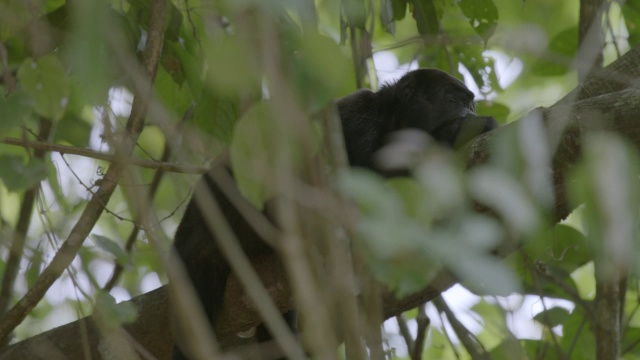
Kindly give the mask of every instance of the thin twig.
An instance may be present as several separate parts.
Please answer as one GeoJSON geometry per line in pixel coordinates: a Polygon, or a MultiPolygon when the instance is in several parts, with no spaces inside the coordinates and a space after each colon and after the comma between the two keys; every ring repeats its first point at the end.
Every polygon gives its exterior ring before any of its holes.
{"type": "Polygon", "coordinates": [[[489,359],[490,357],[482,345],[477,339],[457,318],[442,297],[438,297],[432,300],[439,312],[444,312],[450,324],[458,338],[469,354],[472,359],[489,359]]]}
{"type": "Polygon", "coordinates": [[[414,357],[414,341],[412,337],[408,327],[407,322],[402,314],[395,316],[395,318],[398,324],[401,336],[404,338],[407,347],[412,360],[419,360],[414,357]]]}
{"type": "Polygon", "coordinates": [[[427,330],[430,324],[430,320],[426,313],[426,304],[422,304],[419,308],[418,316],[416,320],[417,322],[418,328],[416,336],[416,340],[414,346],[412,350],[412,358],[417,360],[422,358],[422,353],[427,334],[427,330]]]}
{"type": "MultiPolygon", "coordinates": [[[[15,229],[13,235],[4,274],[2,278],[2,287],[0,290],[0,316],[5,314],[10,304],[15,280],[19,271],[20,262],[23,256],[28,230],[35,202],[39,191],[40,183],[37,183],[25,192],[21,206],[18,221],[15,229]]],[[[50,121],[41,118],[40,125],[40,129],[38,135],[40,139],[48,139],[52,125],[50,121]]],[[[36,150],[33,155],[35,159],[42,159],[44,156],[44,151],[40,150],[36,150]]]]}
{"type": "Polygon", "coordinates": [[[163,0],[157,0],[152,3],[151,8],[147,41],[143,54],[144,74],[144,85],[136,89],[132,109],[121,144],[116,150],[116,162],[112,164],[99,189],[87,204],[80,218],[63,244],[50,263],[39,276],[32,287],[19,301],[0,321],[0,339],[5,339],[24,319],[43,297],[47,291],[69,265],[77,255],[84,241],[88,236],[103,211],[104,207],[113,193],[126,167],[127,161],[134,149],[138,138],[143,128],[150,98],[152,94],[152,86],[159,62],[163,43],[167,3],[163,0]]]}
{"type": "MultiPolygon", "coordinates": [[[[7,137],[0,139],[0,143],[19,146],[44,151],[57,152],[61,154],[69,154],[76,155],[112,162],[121,161],[116,154],[107,154],[97,151],[70,146],[39,141],[33,141],[7,137]]],[[[206,172],[206,168],[187,165],[181,165],[160,161],[149,160],[129,158],[125,160],[126,165],[132,165],[145,168],[161,170],[165,172],[169,172],[193,174],[202,174],[206,172]]]]}
{"type": "MultiPolygon", "coordinates": [[[[160,168],[154,174],[149,187],[148,194],[150,200],[154,198],[159,186],[161,180],[166,171],[160,168]]],[[[114,267],[111,277],[102,289],[109,292],[117,282],[124,268],[120,263],[116,261],[114,267]]],[[[130,253],[141,229],[138,221],[134,221],[134,226],[125,244],[125,252],[130,253]]],[[[171,147],[168,141],[165,144],[162,156],[160,162],[162,163],[166,163],[171,155],[171,147]]],[[[192,105],[185,113],[182,117],[180,124],[182,124],[194,116],[194,108],[192,105]]]]}

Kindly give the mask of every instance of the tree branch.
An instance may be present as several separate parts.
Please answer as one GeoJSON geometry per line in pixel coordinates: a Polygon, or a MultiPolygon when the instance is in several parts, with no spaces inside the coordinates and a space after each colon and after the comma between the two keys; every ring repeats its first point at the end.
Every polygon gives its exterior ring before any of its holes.
{"type": "MultiPolygon", "coordinates": [[[[568,123],[554,162],[554,176],[556,191],[559,195],[556,199],[556,221],[564,218],[570,210],[564,191],[565,182],[558,182],[558,173],[565,173],[574,165],[580,150],[582,134],[595,128],[615,131],[630,139],[636,146],[640,147],[640,124],[636,121],[640,114],[640,90],[631,89],[585,100],[572,107],[573,113],[569,112],[569,106],[564,105],[538,110],[547,125],[560,121],[568,123]],[[571,114],[568,121],[557,116],[571,114]],[[594,119],[594,114],[598,114],[598,122],[588,121],[594,119]]],[[[131,301],[138,307],[139,317],[136,323],[124,327],[136,340],[160,359],[169,359],[172,344],[167,312],[168,308],[165,291],[161,289],[141,296],[131,301]]],[[[90,349],[97,349],[100,340],[97,334],[91,333],[91,317],[64,326],[39,335],[7,348],[0,356],[18,356],[22,358],[35,358],[45,344],[56,347],[70,359],[84,359],[77,334],[82,324],[88,327],[90,349]]],[[[222,342],[237,343],[236,333],[257,325],[261,320],[251,301],[236,278],[232,276],[228,282],[225,298],[226,306],[215,332],[222,342]]],[[[444,270],[430,285],[418,293],[397,300],[390,292],[384,296],[384,316],[390,318],[433,299],[456,282],[454,277],[444,270]]],[[[291,310],[290,293],[282,268],[278,264],[277,258],[273,255],[264,257],[253,264],[281,312],[291,310]]],[[[487,159],[490,148],[490,139],[495,135],[489,132],[473,142],[468,165],[473,166],[487,159]]],[[[503,256],[513,251],[513,246],[508,246],[498,253],[503,256]]],[[[505,126],[518,126],[517,122],[505,126]]]]}
{"type": "MultiPolygon", "coordinates": [[[[8,336],[13,330],[39,302],[50,287],[70,264],[76,256],[84,241],[90,233],[115,189],[126,166],[126,162],[116,161],[110,168],[99,188],[85,208],[80,218],[63,244],[52,260],[25,295],[14,307],[10,309],[0,321],[0,341],[8,336]]],[[[143,56],[144,70],[146,81],[144,88],[138,90],[135,95],[130,116],[126,126],[126,134],[116,150],[116,160],[129,158],[134,149],[143,126],[154,80],[162,49],[166,8],[166,0],[156,0],[153,4],[147,41],[143,56]]]]}
{"type": "MultiPolygon", "coordinates": [[[[636,47],[601,71],[592,76],[581,86],[570,93],[550,108],[539,110],[550,133],[554,132],[558,123],[565,125],[555,155],[553,165],[553,177],[556,190],[556,207],[555,220],[559,221],[568,215],[570,208],[565,193],[564,175],[575,163],[580,152],[581,134],[594,128],[609,130],[624,135],[640,149],[640,123],[636,122],[640,115],[640,90],[630,90],[620,91],[634,86],[640,76],[640,47],[636,47]],[[581,99],[586,99],[574,105],[571,100],[576,99],[578,92],[581,99]]],[[[101,358],[98,349],[100,339],[92,324],[92,316],[46,332],[0,350],[0,359],[9,358],[50,359],[55,358],[55,353],[64,354],[64,359],[86,359],[82,349],[87,345],[79,334],[86,329],[88,345],[93,359],[101,358]]],[[[138,308],[139,314],[137,321],[124,327],[139,344],[148,349],[159,359],[169,359],[173,343],[169,322],[167,296],[163,287],[129,301],[138,308]]],[[[239,338],[234,335],[260,323],[260,318],[236,278],[232,276],[228,282],[224,301],[226,305],[219,323],[215,330],[219,340],[234,344],[239,338]]],[[[455,283],[456,279],[443,270],[431,284],[415,294],[399,299],[390,294],[384,296],[384,318],[395,316],[435,298],[455,283]]],[[[280,311],[284,312],[291,309],[290,294],[283,271],[275,256],[266,256],[253,264],[280,311]]],[[[488,133],[475,140],[470,149],[468,164],[472,166],[486,161],[490,152],[490,140],[495,134],[488,133]]],[[[513,245],[505,246],[497,252],[502,257],[514,251],[513,245]]],[[[518,126],[517,122],[505,126],[518,126]]]]}
{"type": "MultiPolygon", "coordinates": [[[[25,243],[33,209],[40,187],[40,183],[37,183],[25,192],[21,206],[18,221],[12,237],[11,244],[4,274],[2,278],[0,293],[0,316],[4,315],[8,308],[12,299],[13,287],[17,276],[24,251],[25,243]]],[[[48,139],[52,125],[51,121],[45,119],[41,119],[39,133],[38,135],[40,139],[48,139]]],[[[32,156],[37,159],[42,159],[44,156],[44,151],[37,149],[32,156]]]]}
{"type": "Polygon", "coordinates": [[[180,165],[163,161],[146,160],[142,159],[129,158],[125,160],[119,159],[117,155],[113,154],[108,154],[92,150],[70,146],[39,141],[32,141],[8,137],[0,138],[0,143],[25,147],[41,151],[57,152],[61,154],[68,154],[77,155],[90,158],[112,162],[123,161],[128,165],[132,165],[150,169],[156,169],[165,172],[172,172],[192,174],[203,174],[208,170],[205,168],[187,165],[180,165]]]}

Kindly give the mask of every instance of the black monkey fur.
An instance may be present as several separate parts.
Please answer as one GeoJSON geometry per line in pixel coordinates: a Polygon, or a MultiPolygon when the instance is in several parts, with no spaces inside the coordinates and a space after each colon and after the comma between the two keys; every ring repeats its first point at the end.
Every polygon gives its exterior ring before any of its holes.
{"type": "MultiPolygon", "coordinates": [[[[341,120],[348,158],[351,166],[364,167],[389,176],[375,166],[373,156],[384,144],[389,135],[398,130],[412,128],[422,130],[441,143],[451,147],[458,147],[477,135],[496,128],[498,124],[492,117],[475,116],[474,95],[462,82],[444,72],[433,69],[419,69],[406,74],[396,83],[385,85],[377,92],[361,90],[336,101],[341,120]]],[[[215,238],[210,233],[196,202],[192,198],[175,235],[175,249],[183,261],[211,324],[215,324],[222,310],[226,282],[231,270],[226,260],[218,248],[215,238]]],[[[204,176],[197,186],[206,186],[215,198],[249,258],[274,251],[258,235],[224,194],[208,176],[204,176]]],[[[264,328],[258,328],[258,341],[268,340],[269,335],[264,328]]],[[[189,359],[175,346],[174,359],[189,359]]],[[[286,318],[295,331],[294,317],[290,312],[286,318]]]]}

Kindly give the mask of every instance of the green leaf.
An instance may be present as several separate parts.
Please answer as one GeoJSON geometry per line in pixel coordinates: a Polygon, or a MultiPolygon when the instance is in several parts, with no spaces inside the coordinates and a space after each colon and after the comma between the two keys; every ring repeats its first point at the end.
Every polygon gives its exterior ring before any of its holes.
{"type": "Polygon", "coordinates": [[[352,62],[344,53],[342,48],[331,38],[317,34],[308,34],[303,41],[296,40],[296,47],[291,50],[296,52],[289,71],[292,81],[296,86],[295,90],[302,102],[311,113],[324,110],[336,97],[344,96],[355,90],[352,86],[356,83],[352,73],[352,62]]]}
{"type": "Polygon", "coordinates": [[[574,205],[585,203],[583,215],[589,245],[592,255],[599,264],[597,276],[607,277],[623,268],[631,267],[636,273],[640,273],[640,265],[635,260],[640,253],[640,247],[637,242],[640,194],[638,189],[639,157],[635,148],[617,135],[603,132],[592,132],[585,136],[582,163],[574,169],[569,188],[570,199],[574,205]]]}
{"type": "Polygon", "coordinates": [[[570,359],[596,360],[596,354],[595,347],[596,341],[590,323],[589,318],[584,312],[582,307],[577,306],[566,320],[562,323],[563,327],[563,335],[560,339],[560,344],[563,349],[573,348],[570,359]]]}
{"type": "Polygon", "coordinates": [[[543,324],[549,328],[553,328],[554,327],[562,324],[569,318],[570,312],[566,309],[559,307],[553,307],[553,308],[543,311],[534,316],[534,320],[535,320],[543,324]]]}
{"type": "Polygon", "coordinates": [[[436,36],[439,32],[439,18],[435,7],[432,0],[411,0],[414,8],[413,11],[413,16],[416,22],[419,33],[424,36],[436,36]]]}
{"type": "Polygon", "coordinates": [[[25,164],[22,157],[14,155],[1,155],[0,158],[0,179],[2,180],[9,191],[16,191],[16,192],[28,189],[43,180],[47,177],[47,168],[43,161],[35,158],[25,164]]]}
{"type": "Polygon", "coordinates": [[[34,284],[39,276],[40,275],[43,261],[43,256],[42,252],[40,248],[36,248],[27,268],[26,274],[27,283],[30,289],[34,284]]]}
{"type": "Polygon", "coordinates": [[[539,59],[532,67],[532,74],[540,76],[556,76],[566,74],[571,68],[572,62],[577,53],[578,26],[574,26],[561,32],[552,38],[548,46],[548,51],[544,58],[539,59]]]}
{"type": "Polygon", "coordinates": [[[342,8],[348,24],[363,30],[365,30],[366,23],[367,17],[367,13],[365,4],[365,0],[342,0],[342,8]]]}
{"type": "Polygon", "coordinates": [[[238,99],[233,97],[227,97],[206,93],[200,101],[196,103],[193,120],[196,126],[207,134],[212,135],[226,143],[231,142],[232,137],[236,123],[238,120],[238,99]]]}
{"type": "Polygon", "coordinates": [[[381,23],[385,30],[386,31],[391,34],[395,34],[395,27],[394,10],[392,0],[381,0],[380,7],[380,17],[381,23]]]}
{"type": "Polygon", "coordinates": [[[123,249],[120,244],[113,240],[107,237],[101,235],[95,234],[91,234],[91,237],[95,244],[101,249],[115,256],[117,262],[121,265],[126,266],[131,266],[133,265],[130,254],[123,249]]]}
{"type": "Polygon", "coordinates": [[[25,92],[18,88],[15,92],[7,96],[0,95],[0,134],[6,134],[20,124],[24,122],[24,119],[31,113],[31,105],[29,96],[25,92]]]}
{"type": "Polygon", "coordinates": [[[497,102],[484,100],[476,102],[476,113],[483,116],[490,116],[495,118],[501,125],[505,124],[510,111],[509,107],[503,104],[497,102]]]}
{"type": "MultiPolygon", "coordinates": [[[[632,354],[636,356],[636,357],[640,357],[640,346],[638,346],[638,339],[640,339],[640,328],[626,327],[623,332],[623,337],[621,347],[623,349],[625,349],[625,354],[632,354]]],[[[626,355],[623,359],[627,359],[626,355]]]]}
{"type": "Polygon", "coordinates": [[[193,100],[191,93],[187,84],[176,82],[174,78],[162,67],[157,70],[156,78],[154,82],[154,90],[157,97],[171,113],[176,118],[181,118],[192,104],[193,100]]]}
{"type": "Polygon", "coordinates": [[[2,15],[0,15],[0,41],[4,41],[14,36],[25,28],[29,21],[33,19],[32,13],[38,9],[34,8],[30,8],[30,6],[37,7],[39,3],[33,3],[33,4],[22,1],[2,1],[0,4],[2,15]]]}
{"type": "Polygon", "coordinates": [[[56,121],[62,118],[69,100],[69,79],[59,58],[53,54],[49,54],[42,57],[36,60],[29,58],[23,62],[18,71],[18,79],[20,84],[33,99],[35,103],[35,109],[38,114],[48,119],[56,121]]]}
{"type": "Polygon", "coordinates": [[[556,224],[554,228],[546,232],[541,236],[527,243],[524,249],[532,260],[563,270],[567,274],[571,273],[591,260],[586,238],[581,232],[570,226],[562,224],[556,224]]]}
{"type": "Polygon", "coordinates": [[[402,20],[406,16],[406,12],[407,4],[409,0],[391,0],[391,2],[393,9],[393,16],[394,20],[398,21],[402,20]]]}
{"type": "Polygon", "coordinates": [[[351,169],[339,175],[338,182],[341,191],[346,195],[354,199],[358,204],[364,215],[374,215],[382,217],[392,217],[404,213],[402,202],[396,193],[391,187],[388,187],[380,176],[369,171],[358,169],[351,169]]]}
{"type": "Polygon", "coordinates": [[[462,10],[464,15],[469,19],[469,23],[479,36],[481,36],[486,42],[491,36],[497,26],[498,14],[498,10],[492,0],[460,0],[459,5],[462,10]]]}
{"type": "Polygon", "coordinates": [[[100,320],[105,322],[108,327],[113,328],[119,327],[123,324],[133,323],[136,319],[138,315],[136,307],[130,302],[124,302],[117,305],[114,299],[111,295],[101,290],[96,296],[96,304],[95,302],[96,311],[101,315],[100,320]]]}
{"type": "Polygon", "coordinates": [[[526,359],[526,355],[520,340],[514,339],[516,338],[509,337],[498,346],[491,350],[490,355],[490,359],[495,360],[503,360],[522,359],[526,359]]]}
{"type": "Polygon", "coordinates": [[[55,132],[54,142],[67,142],[74,146],[81,147],[85,147],[89,144],[89,140],[92,128],[88,122],[74,114],[68,112],[58,123],[58,131],[55,132]]]}
{"type": "Polygon", "coordinates": [[[640,0],[628,0],[623,3],[622,11],[627,29],[629,33],[628,42],[632,47],[640,43],[640,0]]]}
{"type": "MultiPolygon", "coordinates": [[[[118,62],[112,54],[110,39],[126,39],[123,33],[129,29],[123,15],[119,14],[112,10],[107,2],[96,0],[87,0],[72,4],[73,23],[68,50],[73,74],[81,80],[76,85],[81,91],[81,96],[89,103],[103,103],[107,98],[111,78],[115,70],[114,64],[118,62]]],[[[129,39],[129,43],[125,41],[119,42],[122,52],[132,49],[137,44],[129,39]]]]}

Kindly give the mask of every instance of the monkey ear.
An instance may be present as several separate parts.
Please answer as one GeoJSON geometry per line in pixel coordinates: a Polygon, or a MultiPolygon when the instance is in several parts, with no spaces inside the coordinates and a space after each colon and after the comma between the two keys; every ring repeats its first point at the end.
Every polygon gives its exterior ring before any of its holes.
{"type": "Polygon", "coordinates": [[[408,101],[416,92],[416,83],[415,79],[411,76],[405,76],[395,85],[399,88],[397,93],[402,101],[408,101]]]}

